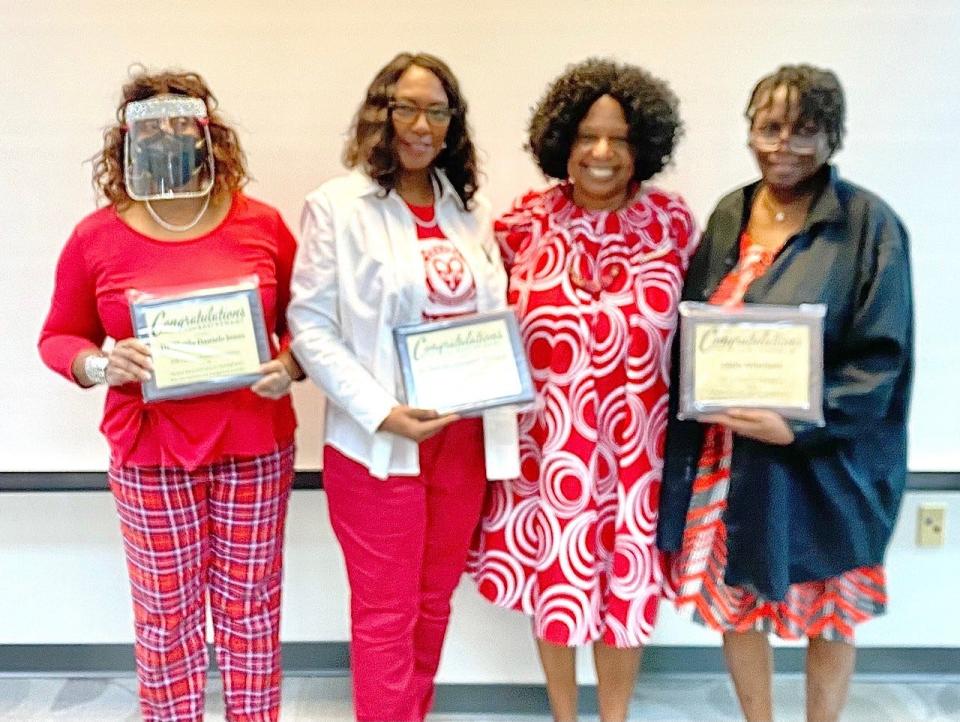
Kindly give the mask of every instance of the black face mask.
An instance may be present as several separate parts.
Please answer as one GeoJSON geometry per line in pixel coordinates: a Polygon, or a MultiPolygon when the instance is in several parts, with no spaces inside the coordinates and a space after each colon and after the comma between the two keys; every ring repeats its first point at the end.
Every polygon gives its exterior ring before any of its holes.
{"type": "Polygon", "coordinates": [[[187,134],[171,134],[162,132],[136,144],[136,166],[148,175],[142,178],[143,185],[152,187],[156,192],[163,193],[169,192],[185,186],[207,162],[206,144],[195,136],[187,134]]]}

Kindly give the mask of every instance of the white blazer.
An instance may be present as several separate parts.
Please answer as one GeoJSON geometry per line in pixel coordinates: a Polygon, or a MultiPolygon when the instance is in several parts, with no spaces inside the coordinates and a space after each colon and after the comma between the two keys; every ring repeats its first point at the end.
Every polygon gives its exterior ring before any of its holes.
{"type": "MultiPolygon", "coordinates": [[[[367,468],[372,476],[415,475],[420,472],[417,442],[376,429],[404,396],[392,333],[394,326],[420,322],[427,298],[425,271],[412,214],[395,190],[385,194],[379,184],[358,170],[349,174],[328,181],[307,196],[301,220],[301,238],[292,278],[292,298],[288,310],[293,352],[307,374],[328,396],[324,441],[367,468]]],[[[476,280],[478,311],[505,308],[506,276],[493,234],[489,207],[484,198],[474,197],[474,210],[466,211],[448,179],[437,171],[434,176],[436,218],[441,229],[467,261],[476,280]]],[[[512,408],[484,412],[484,436],[487,476],[491,479],[515,478],[520,474],[516,414],[512,408]]]]}

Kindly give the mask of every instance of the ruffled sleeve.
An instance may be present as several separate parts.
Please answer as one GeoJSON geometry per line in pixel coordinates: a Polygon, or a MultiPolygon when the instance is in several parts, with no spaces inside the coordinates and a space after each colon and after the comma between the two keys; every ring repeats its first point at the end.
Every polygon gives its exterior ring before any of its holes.
{"type": "Polygon", "coordinates": [[[537,191],[529,191],[515,201],[510,209],[494,221],[494,234],[500,250],[508,274],[517,256],[529,243],[534,234],[538,209],[542,209],[544,193],[537,191]]]}

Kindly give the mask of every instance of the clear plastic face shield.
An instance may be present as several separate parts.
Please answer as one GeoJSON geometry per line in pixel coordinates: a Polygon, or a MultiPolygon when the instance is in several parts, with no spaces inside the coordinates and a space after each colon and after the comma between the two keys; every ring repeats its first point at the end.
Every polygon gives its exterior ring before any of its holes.
{"type": "Polygon", "coordinates": [[[134,200],[145,201],[208,196],[212,189],[215,177],[214,159],[205,103],[199,98],[168,94],[128,103],[125,108],[124,176],[127,193],[134,200]]]}

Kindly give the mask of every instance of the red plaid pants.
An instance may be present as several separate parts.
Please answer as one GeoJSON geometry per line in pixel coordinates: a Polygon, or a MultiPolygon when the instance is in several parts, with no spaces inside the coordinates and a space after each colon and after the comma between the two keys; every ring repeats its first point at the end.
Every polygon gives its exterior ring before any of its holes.
{"type": "Polygon", "coordinates": [[[279,714],[281,678],[279,632],[284,524],[293,474],[293,447],[255,458],[230,458],[189,472],[183,468],[111,466],[108,476],[119,514],[131,586],[135,621],[135,654],[144,722],[195,722],[203,719],[204,692],[208,662],[205,634],[207,592],[209,598],[217,660],[222,674],[227,718],[231,722],[276,722],[279,714]]]}

